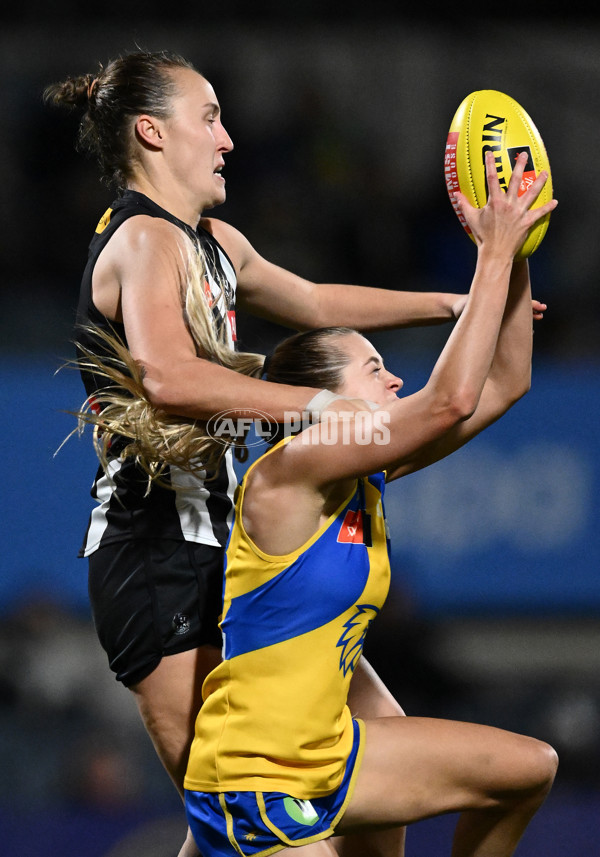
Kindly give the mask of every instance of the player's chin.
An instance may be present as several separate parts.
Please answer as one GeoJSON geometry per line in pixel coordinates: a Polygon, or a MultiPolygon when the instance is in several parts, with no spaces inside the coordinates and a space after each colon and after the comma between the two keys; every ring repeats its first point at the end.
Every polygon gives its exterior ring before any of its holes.
{"type": "Polygon", "coordinates": [[[371,399],[372,404],[376,405],[378,407],[374,409],[385,408],[391,404],[392,402],[396,401],[397,396],[394,394],[392,395],[388,395],[382,396],[376,399],[371,399]]]}
{"type": "Polygon", "coordinates": [[[210,189],[207,194],[209,201],[208,205],[211,207],[222,204],[226,198],[226,191],[225,182],[221,177],[216,177],[210,189]]]}
{"type": "Polygon", "coordinates": [[[203,205],[203,210],[209,210],[224,203],[226,199],[226,194],[224,189],[218,194],[213,194],[212,198],[203,205]]]}

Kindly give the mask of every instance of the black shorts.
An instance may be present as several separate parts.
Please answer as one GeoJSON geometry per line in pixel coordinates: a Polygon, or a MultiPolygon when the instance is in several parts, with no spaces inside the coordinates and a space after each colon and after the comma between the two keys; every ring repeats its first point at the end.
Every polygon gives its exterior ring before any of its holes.
{"type": "Polygon", "coordinates": [[[155,669],[163,657],[209,644],[221,648],[222,640],[218,625],[222,611],[224,548],[175,540],[136,540],[101,547],[89,556],[89,592],[95,627],[101,644],[107,653],[110,667],[116,674],[116,678],[127,686],[138,683],[155,669]]]}

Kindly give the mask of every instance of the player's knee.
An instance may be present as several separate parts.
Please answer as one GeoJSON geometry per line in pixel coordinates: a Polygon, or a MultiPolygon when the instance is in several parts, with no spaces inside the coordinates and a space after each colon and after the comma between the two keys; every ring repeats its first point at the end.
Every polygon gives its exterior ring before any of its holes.
{"type": "Polygon", "coordinates": [[[545,742],[531,738],[529,742],[528,750],[524,759],[525,776],[521,786],[527,791],[532,791],[541,795],[547,794],[553,784],[558,765],[558,756],[554,748],[545,742]]]}
{"type": "Polygon", "coordinates": [[[539,765],[540,787],[545,792],[549,791],[554,781],[557,771],[559,761],[557,752],[552,746],[542,741],[538,741],[539,746],[538,750],[539,760],[539,765]]]}

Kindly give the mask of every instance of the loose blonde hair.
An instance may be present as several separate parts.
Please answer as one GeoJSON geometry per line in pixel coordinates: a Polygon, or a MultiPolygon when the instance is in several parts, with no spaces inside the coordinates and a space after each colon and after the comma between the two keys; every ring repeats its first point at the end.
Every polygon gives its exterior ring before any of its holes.
{"type": "MultiPolygon", "coordinates": [[[[82,432],[87,424],[92,424],[94,446],[105,473],[108,468],[111,446],[118,438],[121,457],[133,457],[152,480],[158,479],[168,465],[172,465],[187,471],[207,471],[216,472],[229,445],[221,439],[216,440],[207,432],[207,422],[167,413],[151,404],[144,387],[144,367],[132,358],[128,348],[115,331],[88,324],[84,329],[98,344],[98,349],[91,350],[80,344],[77,364],[81,371],[105,378],[109,382],[88,398],[75,414],[78,419],[77,431],[82,432]],[[123,446],[122,438],[130,441],[123,446]]],[[[186,241],[188,250],[182,250],[182,309],[187,326],[194,342],[198,356],[248,376],[261,377],[265,355],[238,351],[228,342],[227,319],[217,319],[211,308],[224,294],[223,282],[219,284],[220,294],[212,297],[205,292],[206,263],[203,249],[186,241]]],[[[243,461],[247,457],[247,449],[236,440],[236,456],[243,461]]]]}

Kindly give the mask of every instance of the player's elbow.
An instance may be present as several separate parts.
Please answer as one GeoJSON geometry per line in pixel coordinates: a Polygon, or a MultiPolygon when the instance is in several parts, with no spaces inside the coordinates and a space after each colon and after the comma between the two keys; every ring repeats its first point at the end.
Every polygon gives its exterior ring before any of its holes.
{"type": "Polygon", "coordinates": [[[474,413],[477,408],[480,399],[481,391],[468,385],[466,385],[455,390],[447,398],[444,409],[448,422],[451,427],[470,418],[474,413]]]}
{"type": "Polygon", "coordinates": [[[522,374],[520,377],[511,378],[511,384],[505,384],[499,395],[502,399],[506,410],[514,405],[530,391],[531,387],[531,371],[522,374]]]}
{"type": "Polygon", "coordinates": [[[297,319],[294,326],[301,331],[317,329],[328,327],[333,325],[336,320],[336,316],[324,309],[315,301],[303,308],[302,316],[297,319]]]}
{"type": "Polygon", "coordinates": [[[443,437],[448,432],[452,431],[456,426],[470,417],[475,410],[475,406],[471,397],[457,393],[449,396],[436,396],[430,406],[427,419],[430,431],[435,438],[443,437]]]}
{"type": "Polygon", "coordinates": [[[455,387],[451,389],[446,388],[445,385],[432,385],[430,389],[424,392],[428,392],[426,410],[426,422],[433,436],[437,438],[442,436],[472,415],[477,407],[478,399],[477,391],[470,390],[468,386],[455,387]]]}
{"type": "Polygon", "coordinates": [[[189,404],[185,395],[185,387],[174,373],[158,370],[154,368],[145,371],[143,381],[145,393],[149,403],[152,408],[168,414],[177,414],[184,415],[186,411],[186,405],[189,404]]]}
{"type": "Polygon", "coordinates": [[[517,385],[517,400],[521,398],[530,392],[532,384],[532,378],[531,367],[529,367],[520,380],[520,385],[517,385]]]}
{"type": "Polygon", "coordinates": [[[163,411],[167,413],[172,413],[177,411],[177,407],[179,403],[179,399],[174,389],[171,385],[152,379],[146,379],[144,382],[144,388],[149,402],[153,409],[163,411]]]}
{"type": "Polygon", "coordinates": [[[512,390],[512,394],[510,397],[510,405],[513,405],[530,392],[531,386],[531,379],[530,375],[527,379],[523,379],[522,384],[512,390]]]}
{"type": "Polygon", "coordinates": [[[210,372],[210,364],[196,360],[159,367],[153,367],[146,372],[143,383],[148,402],[152,408],[170,415],[194,419],[207,419],[214,415],[216,410],[220,409],[219,393],[222,393],[222,385],[220,389],[210,372]]]}

